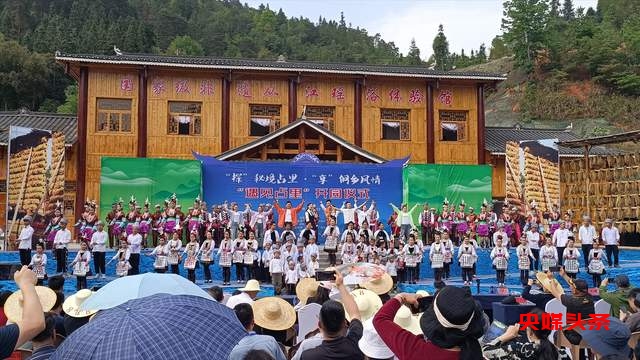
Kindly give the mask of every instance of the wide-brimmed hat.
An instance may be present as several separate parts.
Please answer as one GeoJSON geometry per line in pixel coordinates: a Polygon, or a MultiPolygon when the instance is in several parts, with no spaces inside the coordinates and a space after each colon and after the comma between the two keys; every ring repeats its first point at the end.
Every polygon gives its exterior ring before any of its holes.
{"type": "MultiPolygon", "coordinates": [[[[373,317],[378,310],[382,307],[382,301],[378,295],[374,292],[370,290],[364,289],[357,289],[351,292],[351,293],[357,305],[360,312],[361,320],[364,321],[368,319],[373,317]]],[[[351,320],[351,316],[347,314],[349,322],[351,320]]]]}
{"type": "Polygon", "coordinates": [[[252,279],[247,281],[247,282],[243,288],[239,288],[238,290],[244,292],[250,292],[254,291],[257,292],[261,291],[260,285],[258,281],[259,280],[252,279]]]}
{"type": "Polygon", "coordinates": [[[417,290],[416,293],[419,297],[426,297],[431,295],[426,291],[424,290],[417,290]]]}
{"type": "Polygon", "coordinates": [[[296,294],[301,304],[306,304],[309,297],[316,296],[318,287],[321,284],[313,278],[302,278],[296,286],[296,294]]]}
{"type": "Polygon", "coordinates": [[[99,310],[84,310],[80,308],[83,303],[90,297],[95,293],[87,289],[81,289],[76,293],[65,300],[62,307],[64,312],[68,315],[72,317],[78,318],[87,317],[94,314],[99,310]]]}
{"type": "Polygon", "coordinates": [[[620,355],[620,358],[628,358],[631,351],[628,345],[629,338],[631,337],[631,333],[627,325],[615,317],[609,317],[609,322],[607,327],[596,327],[592,326],[576,327],[576,329],[581,336],[583,341],[603,358],[613,355],[620,355]]]}
{"type": "Polygon", "coordinates": [[[393,281],[391,277],[388,273],[384,273],[381,277],[372,279],[368,281],[361,284],[360,287],[370,290],[379,295],[387,294],[393,287],[393,281]]]}
{"type": "MultiPolygon", "coordinates": [[[[18,290],[10,295],[7,299],[4,306],[4,311],[7,318],[11,323],[16,323],[22,319],[23,311],[23,295],[21,290],[18,290]]],[[[48,287],[40,286],[36,286],[35,289],[41,304],[43,312],[49,312],[53,307],[57,299],[56,293],[48,287]]]]}
{"type": "Polygon", "coordinates": [[[286,330],[290,328],[295,324],[296,318],[296,313],[293,306],[284,299],[277,297],[267,297],[255,301],[252,306],[254,313],[254,323],[262,328],[277,331],[286,330]]]}
{"type": "Polygon", "coordinates": [[[393,357],[394,354],[383,341],[376,330],[371,318],[363,323],[363,332],[362,336],[358,342],[359,349],[367,358],[380,359],[387,359],[393,357]]]}
{"type": "Polygon", "coordinates": [[[564,290],[558,281],[554,278],[550,279],[545,272],[536,272],[536,277],[542,288],[548,291],[550,291],[551,287],[554,286],[560,289],[561,293],[564,294],[564,290]]]}
{"type": "Polygon", "coordinates": [[[475,334],[483,325],[482,310],[473,298],[471,291],[467,288],[460,288],[452,286],[446,286],[440,290],[429,307],[423,314],[420,319],[420,326],[425,336],[429,337],[433,334],[435,329],[443,328],[449,331],[458,331],[464,334],[475,334]]]}
{"type": "Polygon", "coordinates": [[[406,306],[401,306],[399,310],[396,313],[394,320],[395,323],[404,329],[416,335],[422,334],[423,332],[420,326],[420,315],[416,315],[412,313],[410,309],[406,306]]]}

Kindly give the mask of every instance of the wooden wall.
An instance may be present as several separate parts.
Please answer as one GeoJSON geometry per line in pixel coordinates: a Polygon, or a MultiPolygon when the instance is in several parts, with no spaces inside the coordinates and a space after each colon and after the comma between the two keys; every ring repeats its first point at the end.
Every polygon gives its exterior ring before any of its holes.
{"type": "Polygon", "coordinates": [[[283,127],[296,119],[289,119],[288,106],[288,81],[285,79],[280,80],[272,79],[239,79],[231,81],[230,120],[230,148],[236,148],[258,138],[250,136],[250,104],[261,105],[259,104],[281,105],[280,114],[280,127],[283,127]]]}
{"type": "Polygon", "coordinates": [[[492,155],[487,156],[488,163],[492,165],[492,194],[493,198],[504,198],[506,195],[506,188],[505,190],[506,181],[505,156],[492,155]]]}
{"type": "Polygon", "coordinates": [[[300,116],[305,105],[326,106],[335,106],[334,130],[337,135],[350,142],[354,141],[354,81],[335,78],[303,78],[298,85],[297,96],[297,115],[300,116]]]}
{"type": "Polygon", "coordinates": [[[477,135],[477,102],[476,87],[472,86],[454,86],[441,84],[439,88],[434,89],[434,94],[435,162],[445,164],[478,164],[477,135]],[[441,141],[441,130],[439,114],[439,110],[468,110],[467,135],[465,141],[447,142],[441,141]],[[445,96],[448,93],[450,97],[445,96]]]}
{"type": "Polygon", "coordinates": [[[149,76],[147,83],[147,157],[193,159],[192,151],[207,154],[220,154],[221,87],[221,78],[203,74],[172,74],[160,73],[149,76]],[[168,135],[168,101],[190,101],[202,103],[201,114],[201,134],[192,136],[184,135],[168,135]]]}
{"type": "Polygon", "coordinates": [[[87,148],[86,161],[86,174],[85,197],[98,200],[99,198],[101,158],[105,156],[137,156],[137,121],[138,103],[137,99],[138,89],[138,72],[116,72],[112,70],[100,70],[92,68],[89,72],[87,119],[87,135],[86,144],[87,148]],[[104,133],[96,131],[97,119],[96,109],[97,103],[97,98],[107,98],[132,99],[131,132],[104,133]],[[131,90],[122,90],[122,80],[132,83],[131,90]]]}
{"type": "Polygon", "coordinates": [[[397,82],[368,81],[363,88],[362,111],[362,134],[363,148],[380,156],[387,159],[396,159],[411,156],[411,163],[426,163],[426,113],[427,103],[425,82],[413,82],[409,81],[397,82]],[[410,109],[410,140],[382,140],[382,126],[380,110],[384,108],[395,109],[410,109]],[[414,96],[410,98],[412,90],[414,96]],[[396,92],[399,97],[395,96],[396,92]]]}

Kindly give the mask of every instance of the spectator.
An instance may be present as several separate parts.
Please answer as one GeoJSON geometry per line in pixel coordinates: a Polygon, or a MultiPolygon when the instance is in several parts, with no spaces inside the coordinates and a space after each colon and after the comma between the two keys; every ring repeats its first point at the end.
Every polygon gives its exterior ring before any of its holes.
{"type": "Polygon", "coordinates": [[[396,295],[381,308],[373,319],[374,326],[379,335],[399,360],[424,359],[426,354],[430,354],[429,358],[438,360],[453,359],[467,360],[482,359],[482,353],[480,345],[477,339],[483,335],[484,329],[483,310],[474,300],[469,289],[447,286],[438,292],[432,303],[422,316],[420,322],[420,326],[424,335],[416,335],[394,323],[394,317],[402,305],[417,305],[418,295],[405,293],[396,295]]]}
{"type": "Polygon", "coordinates": [[[53,290],[57,292],[63,292],[63,290],[65,279],[62,275],[56,275],[48,278],[48,287],[53,290]]]}
{"type": "Polygon", "coordinates": [[[619,317],[621,308],[627,306],[629,293],[632,287],[630,284],[628,276],[623,274],[620,274],[615,277],[616,290],[611,292],[607,292],[608,280],[605,278],[601,283],[599,289],[599,297],[611,305],[610,316],[619,317]]]}
{"type": "Polygon", "coordinates": [[[368,359],[385,360],[390,360],[394,358],[394,354],[386,345],[382,340],[376,331],[373,325],[372,319],[368,319],[363,325],[363,335],[358,344],[361,351],[368,359]]]}
{"type": "Polygon", "coordinates": [[[615,266],[616,268],[619,267],[619,251],[618,247],[620,243],[620,236],[619,231],[617,227],[613,226],[613,221],[610,219],[605,219],[605,226],[602,230],[601,234],[601,238],[605,245],[605,249],[607,257],[607,261],[610,267],[615,266]]]}
{"type": "Polygon", "coordinates": [[[240,303],[233,308],[240,322],[248,333],[233,349],[229,356],[229,360],[240,360],[245,359],[248,354],[253,350],[262,350],[266,352],[276,360],[285,360],[286,358],[280,347],[273,337],[265,335],[257,335],[253,330],[255,324],[254,321],[254,315],[252,305],[245,303],[240,303]]]}
{"type": "Polygon", "coordinates": [[[330,300],[324,303],[320,311],[318,325],[322,333],[324,341],[318,346],[312,349],[305,350],[301,355],[300,360],[346,359],[353,360],[364,359],[364,356],[358,347],[358,342],[362,336],[363,332],[363,328],[358,307],[354,299],[347,289],[344,284],[342,275],[338,272],[335,272],[336,286],[340,293],[342,304],[334,300],[330,300]],[[347,321],[345,315],[345,310],[351,318],[351,323],[347,326],[347,321]],[[345,328],[348,330],[344,333],[345,328]]]}
{"type": "Polygon", "coordinates": [[[599,359],[614,360],[625,360],[631,358],[632,352],[628,345],[629,338],[631,337],[631,333],[626,325],[622,323],[619,319],[611,317],[608,327],[596,327],[584,326],[584,328],[577,328],[583,340],[593,352],[597,354],[599,359]]]}
{"type": "MultiPolygon", "coordinates": [[[[553,294],[555,298],[559,299],[566,308],[566,313],[575,315],[576,317],[579,316],[583,319],[589,318],[595,312],[594,307],[594,303],[591,297],[588,293],[588,286],[585,280],[580,279],[574,280],[568,277],[563,268],[560,269],[560,274],[569,285],[573,295],[565,295],[564,291],[556,281],[552,281],[548,289],[553,294]]],[[[564,335],[572,344],[576,345],[580,344],[581,339],[579,334],[574,330],[564,330],[564,335]]],[[[553,273],[547,273],[548,279],[553,279],[553,273]]],[[[570,325],[569,321],[566,323],[570,325]]]]}
{"type": "Polygon", "coordinates": [[[5,313],[4,311],[4,307],[5,303],[8,298],[12,293],[13,292],[7,291],[4,291],[0,292],[0,326],[5,326],[7,322],[7,318],[5,313]]]}
{"type": "Polygon", "coordinates": [[[231,296],[227,301],[226,306],[232,309],[234,309],[236,305],[243,303],[252,304],[257,295],[260,290],[260,286],[258,280],[252,279],[246,282],[245,287],[238,289],[240,292],[239,294],[231,296]]]}
{"type": "Polygon", "coordinates": [[[274,357],[270,355],[267,351],[261,350],[251,350],[245,355],[244,360],[275,360],[274,357]]]}
{"type": "Polygon", "coordinates": [[[62,308],[65,298],[64,294],[60,292],[56,292],[56,301],[50,312],[53,316],[56,324],[55,329],[57,334],[66,337],[66,331],[64,327],[64,312],[62,308]]]}
{"type": "MultiPolygon", "coordinates": [[[[551,360],[570,359],[570,357],[564,349],[558,349],[549,341],[548,336],[552,333],[550,329],[544,329],[541,327],[534,327],[530,326],[526,328],[524,337],[519,335],[520,325],[516,324],[508,327],[506,331],[492,342],[483,347],[483,356],[488,359],[503,358],[509,358],[523,360],[551,360]]],[[[544,313],[541,309],[534,308],[530,313],[535,315],[537,319],[541,319],[544,313]]]]}
{"type": "Polygon", "coordinates": [[[294,344],[290,342],[291,337],[288,334],[294,333],[291,330],[296,321],[296,312],[291,304],[282,298],[273,296],[258,300],[252,305],[254,312],[255,332],[264,335],[268,335],[274,338],[278,343],[291,346],[294,344]]]}
{"type": "Polygon", "coordinates": [[[627,302],[628,300],[628,311],[622,310],[620,312],[620,318],[629,328],[632,333],[640,330],[640,288],[632,288],[628,293],[627,302]]]}
{"type": "Polygon", "coordinates": [[[32,339],[32,345],[33,351],[31,356],[26,359],[28,360],[47,360],[55,351],[55,341],[56,335],[54,314],[50,313],[45,313],[45,329],[42,331],[32,339]]]}
{"type": "MultiPolygon", "coordinates": [[[[35,273],[27,268],[25,265],[21,269],[14,274],[14,280],[21,291],[22,297],[22,317],[14,323],[0,328],[0,358],[4,359],[10,356],[13,351],[20,346],[31,339],[45,328],[44,313],[43,315],[42,306],[35,288],[37,280],[35,273]]],[[[5,313],[9,314],[8,308],[5,313]]]]}
{"type": "Polygon", "coordinates": [[[208,294],[214,299],[220,303],[222,303],[224,299],[224,294],[222,289],[218,286],[214,286],[207,289],[208,294]]]}
{"type": "Polygon", "coordinates": [[[64,323],[65,331],[68,337],[76,330],[87,323],[92,315],[98,311],[96,310],[80,310],[82,303],[88,299],[94,293],[87,289],[83,289],[66,299],[63,304],[63,311],[65,312],[64,323]]]}
{"type": "MultiPolygon", "coordinates": [[[[537,290],[531,290],[534,283],[534,279],[529,279],[527,285],[523,289],[522,297],[527,300],[535,303],[536,307],[542,309],[546,308],[546,303],[553,299],[555,297],[543,288],[540,289],[543,291],[537,290]]],[[[543,273],[539,273],[543,276],[543,273]]]]}

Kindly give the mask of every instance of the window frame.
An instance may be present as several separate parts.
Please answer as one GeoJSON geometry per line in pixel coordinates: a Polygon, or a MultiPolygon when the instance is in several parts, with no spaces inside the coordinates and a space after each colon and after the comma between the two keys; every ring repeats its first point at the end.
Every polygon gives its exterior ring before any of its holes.
{"type": "Polygon", "coordinates": [[[438,119],[440,132],[439,141],[444,142],[453,143],[460,142],[464,142],[468,141],[468,136],[469,110],[459,110],[445,109],[447,110],[440,109],[438,112],[438,119]],[[457,125],[456,134],[456,140],[444,140],[444,131],[443,126],[444,124],[457,125]],[[454,118],[452,119],[442,119],[442,113],[464,114],[464,120],[454,118]]]}
{"type": "Polygon", "coordinates": [[[173,100],[167,100],[167,130],[167,135],[178,136],[202,136],[203,131],[202,126],[203,125],[202,118],[202,111],[203,101],[173,100]],[[174,116],[189,116],[192,118],[189,122],[189,134],[180,134],[180,123],[176,124],[176,132],[170,132],[172,122],[174,116]],[[197,104],[199,112],[171,112],[171,104],[197,104]],[[198,121],[199,132],[195,134],[196,124],[196,117],[198,121]]]}
{"type": "Polygon", "coordinates": [[[385,141],[411,141],[411,109],[401,108],[380,108],[380,140],[385,141]],[[398,138],[396,139],[384,138],[384,133],[385,123],[398,123],[398,138]],[[398,113],[402,112],[406,112],[406,118],[402,119],[399,117],[393,117],[384,116],[384,112],[398,113]],[[403,138],[403,125],[406,126],[406,133],[407,135],[403,138]]]}
{"type": "Polygon", "coordinates": [[[248,136],[253,137],[260,137],[265,136],[276,131],[281,128],[282,120],[282,104],[249,104],[249,123],[248,136]],[[254,135],[251,133],[253,120],[255,118],[268,118],[270,121],[269,125],[269,129],[267,133],[262,135],[254,135]],[[253,115],[253,109],[259,107],[263,107],[268,110],[269,107],[278,108],[278,115],[253,115]]]}
{"type": "Polygon", "coordinates": [[[305,118],[315,124],[335,133],[335,120],[336,106],[312,105],[305,105],[305,118]],[[319,109],[322,108],[331,109],[331,116],[323,116],[308,114],[309,109],[319,109]]]}
{"type": "Polygon", "coordinates": [[[129,134],[133,132],[133,99],[129,98],[103,97],[96,97],[95,110],[95,133],[108,133],[129,134]],[[109,101],[109,100],[124,101],[129,101],[129,110],[117,109],[100,109],[100,102],[104,100],[109,101]],[[117,115],[118,130],[112,130],[112,115],[117,115]],[[100,124],[101,120],[100,119],[101,114],[105,114],[106,118],[105,117],[106,128],[101,130],[100,124]],[[122,130],[124,121],[123,116],[128,115],[128,130],[122,130]]]}

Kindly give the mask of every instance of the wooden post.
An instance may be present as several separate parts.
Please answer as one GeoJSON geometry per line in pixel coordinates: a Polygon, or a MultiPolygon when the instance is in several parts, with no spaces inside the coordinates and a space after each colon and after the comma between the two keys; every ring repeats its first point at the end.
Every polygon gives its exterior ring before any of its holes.
{"type": "Polygon", "coordinates": [[[138,157],[147,157],[147,69],[145,68],[139,70],[138,107],[138,122],[137,153],[138,157]]]}
{"type": "Polygon", "coordinates": [[[290,78],[288,84],[288,123],[291,123],[297,120],[297,79],[293,78],[290,78]]]}
{"type": "Polygon", "coordinates": [[[305,126],[307,126],[303,124],[299,126],[299,149],[298,149],[300,153],[304,153],[306,150],[306,139],[305,126]]]}
{"type": "Polygon", "coordinates": [[[342,163],[342,148],[340,144],[337,144],[336,149],[336,162],[340,163],[341,161],[342,163]]]}
{"type": "Polygon", "coordinates": [[[427,159],[427,163],[435,163],[435,135],[434,112],[433,85],[430,81],[427,85],[426,124],[426,139],[427,159]]]}
{"type": "Polygon", "coordinates": [[[478,164],[485,164],[485,121],[484,98],[484,84],[477,84],[477,144],[478,160],[478,164]]]}
{"type": "Polygon", "coordinates": [[[230,100],[231,83],[230,74],[223,77],[222,82],[222,105],[221,128],[221,152],[229,150],[230,138],[230,100]]]}
{"type": "Polygon", "coordinates": [[[357,146],[362,147],[362,84],[360,79],[356,79],[354,83],[354,144],[357,146]]]}
{"type": "MultiPolygon", "coordinates": [[[[77,151],[78,151],[76,163],[76,188],[74,214],[76,217],[83,208],[83,203],[85,198],[86,164],[87,150],[86,145],[88,141],[87,134],[88,115],[87,111],[88,107],[88,77],[89,71],[87,67],[81,67],[80,70],[78,89],[77,130],[77,151]]],[[[71,219],[70,222],[76,221],[71,219]]]]}
{"type": "Polygon", "coordinates": [[[325,139],[323,135],[321,134],[319,134],[319,143],[318,152],[321,156],[322,155],[325,153],[325,139]]]}

